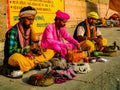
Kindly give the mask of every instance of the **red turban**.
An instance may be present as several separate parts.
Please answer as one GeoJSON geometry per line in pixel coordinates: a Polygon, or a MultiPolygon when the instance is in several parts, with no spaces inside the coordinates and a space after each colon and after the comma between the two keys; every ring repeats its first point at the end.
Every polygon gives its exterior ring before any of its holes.
{"type": "Polygon", "coordinates": [[[56,12],[56,17],[61,19],[64,20],[68,20],[70,17],[68,14],[59,10],[56,12]]]}

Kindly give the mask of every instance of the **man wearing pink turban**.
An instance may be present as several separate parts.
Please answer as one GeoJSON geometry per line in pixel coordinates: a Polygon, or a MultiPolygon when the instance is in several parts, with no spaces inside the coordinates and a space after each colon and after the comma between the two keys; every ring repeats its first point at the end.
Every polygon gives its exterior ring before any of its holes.
{"type": "Polygon", "coordinates": [[[42,36],[41,45],[44,49],[45,48],[53,49],[55,52],[60,54],[62,58],[66,58],[65,57],[67,53],[67,48],[68,46],[71,50],[73,49],[75,49],[79,48],[79,43],[74,39],[73,38],[66,30],[65,25],[67,21],[70,17],[67,13],[61,12],[63,11],[58,10],[56,13],[55,22],[48,25],[45,29],[42,36]],[[63,39],[66,40],[66,44],[63,40],[63,39]]]}

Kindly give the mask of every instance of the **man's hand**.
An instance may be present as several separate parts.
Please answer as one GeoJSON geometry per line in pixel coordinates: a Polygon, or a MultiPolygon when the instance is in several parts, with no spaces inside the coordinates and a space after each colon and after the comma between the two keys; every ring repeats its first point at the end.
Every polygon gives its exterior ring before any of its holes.
{"type": "Polygon", "coordinates": [[[102,38],[95,38],[93,39],[96,43],[100,43],[102,40],[102,38]]]}
{"type": "Polygon", "coordinates": [[[79,43],[77,47],[79,49],[77,50],[82,50],[80,43],[79,43]]]}
{"type": "Polygon", "coordinates": [[[22,54],[26,54],[26,53],[30,52],[30,46],[29,45],[24,47],[23,47],[21,51],[22,54]]]}

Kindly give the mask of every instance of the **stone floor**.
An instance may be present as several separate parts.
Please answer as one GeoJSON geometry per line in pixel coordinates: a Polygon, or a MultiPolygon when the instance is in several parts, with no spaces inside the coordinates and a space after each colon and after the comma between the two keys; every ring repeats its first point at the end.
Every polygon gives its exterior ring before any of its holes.
{"type": "MultiPolygon", "coordinates": [[[[28,80],[29,76],[35,73],[43,72],[41,71],[34,70],[27,72],[29,73],[25,73],[22,79],[13,79],[5,77],[1,75],[0,76],[0,90],[120,90],[120,52],[119,50],[117,56],[113,57],[108,57],[104,56],[102,57],[108,60],[108,62],[104,63],[105,62],[101,62],[91,63],[89,64],[92,70],[91,72],[84,74],[77,74],[77,76],[72,80],[66,82],[62,84],[54,84],[48,87],[41,87],[28,85],[26,82],[28,80]]],[[[115,41],[117,41],[117,44],[120,45],[120,39],[119,35],[120,33],[120,29],[118,28],[100,28],[100,29],[103,34],[103,36],[107,38],[108,40],[108,44],[111,45],[115,41]]],[[[1,51],[0,54],[0,61],[2,64],[3,56],[3,51],[1,51]]],[[[72,35],[73,30],[74,29],[69,29],[69,31],[72,35]]]]}

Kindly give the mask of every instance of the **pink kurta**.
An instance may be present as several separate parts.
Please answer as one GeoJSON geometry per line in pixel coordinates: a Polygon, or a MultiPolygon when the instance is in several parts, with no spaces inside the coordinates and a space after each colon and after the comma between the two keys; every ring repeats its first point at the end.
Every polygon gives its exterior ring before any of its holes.
{"type": "Polygon", "coordinates": [[[70,33],[69,35],[65,28],[61,28],[60,30],[56,30],[55,25],[53,22],[52,24],[50,24],[46,27],[44,32],[43,33],[41,42],[41,46],[44,48],[47,48],[52,49],[60,54],[62,58],[63,57],[64,58],[67,53],[67,48],[66,50],[67,46],[71,49],[76,49],[79,43],[74,39],[72,38],[74,37],[70,36],[70,33]],[[63,42],[62,38],[63,39],[64,39],[68,42],[63,42]]]}

